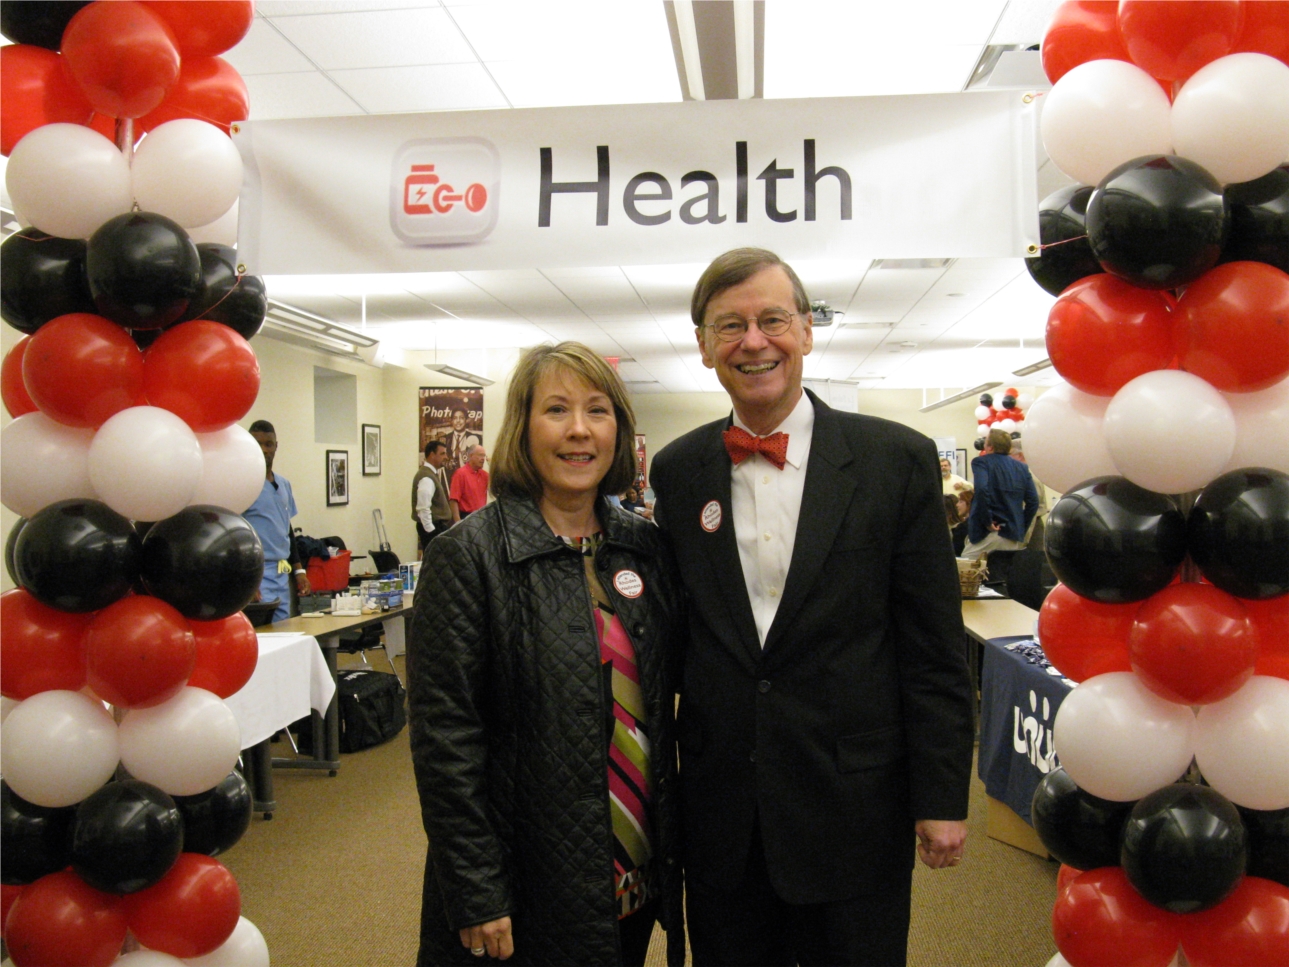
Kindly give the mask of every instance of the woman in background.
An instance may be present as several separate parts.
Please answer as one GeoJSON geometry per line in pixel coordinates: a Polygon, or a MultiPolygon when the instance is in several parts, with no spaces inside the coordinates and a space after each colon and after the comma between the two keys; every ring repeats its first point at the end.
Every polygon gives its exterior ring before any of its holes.
{"type": "Polygon", "coordinates": [[[943,499],[947,522],[954,546],[955,556],[961,556],[967,537],[967,524],[966,517],[961,512],[961,503],[959,495],[944,495],[943,499]]]}
{"type": "Polygon", "coordinates": [[[492,490],[497,499],[427,546],[408,649],[412,752],[429,848],[423,890],[419,965],[468,964],[485,956],[527,964],[643,964],[655,918],[668,932],[669,963],[683,963],[673,730],[673,649],[680,640],[682,595],[657,530],[635,514],[612,509],[605,497],[630,485],[634,472],[634,417],[624,386],[606,362],[585,346],[568,342],[527,350],[514,372],[493,459],[492,490]]]}

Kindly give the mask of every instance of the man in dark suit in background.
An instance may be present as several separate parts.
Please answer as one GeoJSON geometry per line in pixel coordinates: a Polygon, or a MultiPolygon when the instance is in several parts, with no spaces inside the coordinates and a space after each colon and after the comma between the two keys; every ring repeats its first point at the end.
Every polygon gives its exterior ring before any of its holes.
{"type": "Polygon", "coordinates": [[[972,710],[956,569],[945,523],[936,450],[931,440],[900,424],[832,410],[802,388],[803,358],[813,347],[809,302],[796,273],[771,252],[741,248],[715,259],[699,280],[690,307],[704,364],[715,369],[733,404],[733,416],[696,429],[661,450],[652,466],[656,519],[672,542],[690,599],[690,634],[685,650],[677,733],[680,752],[689,930],[694,965],[904,964],[914,854],[934,868],[957,865],[963,854],[973,736],[972,710]]]}

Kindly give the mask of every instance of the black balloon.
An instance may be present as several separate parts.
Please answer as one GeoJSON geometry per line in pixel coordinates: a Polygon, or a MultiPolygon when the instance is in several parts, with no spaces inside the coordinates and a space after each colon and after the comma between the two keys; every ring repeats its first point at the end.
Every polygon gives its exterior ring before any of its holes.
{"type": "Polygon", "coordinates": [[[196,247],[184,229],[170,219],[154,213],[134,212],[113,217],[95,231],[88,241],[86,263],[89,288],[98,312],[126,328],[135,329],[162,328],[180,319],[201,288],[201,262],[196,247]]]}
{"type": "Polygon", "coordinates": [[[160,329],[132,329],[129,333],[140,350],[145,350],[160,337],[164,330],[160,329]]]}
{"type": "Polygon", "coordinates": [[[1122,477],[1106,476],[1089,479],[1065,494],[1052,508],[1045,526],[1045,552],[1056,576],[1078,595],[1101,603],[1118,604],[1144,600],[1170,584],[1187,552],[1187,527],[1185,518],[1170,497],[1145,490],[1122,477]]]}
{"type": "Polygon", "coordinates": [[[55,51],[60,49],[63,32],[74,15],[90,1],[78,2],[55,0],[51,2],[38,2],[34,0],[3,0],[0,4],[0,33],[15,43],[35,45],[55,51]]]}
{"type": "Polygon", "coordinates": [[[51,504],[31,517],[21,531],[15,545],[15,570],[18,583],[44,604],[65,612],[83,613],[99,610],[126,595],[138,577],[141,557],[141,543],[130,521],[97,500],[70,499],[51,504]]]}
{"type": "Polygon", "coordinates": [[[1270,811],[1252,810],[1236,806],[1245,827],[1248,839],[1247,848],[1248,857],[1246,874],[1269,879],[1289,887],[1289,808],[1270,811]]]}
{"type": "Polygon", "coordinates": [[[1060,189],[1043,200],[1039,207],[1039,221],[1041,249],[1039,256],[1025,258],[1026,266],[1032,278],[1049,294],[1058,295],[1068,286],[1081,279],[1104,271],[1094,256],[1087,238],[1085,218],[1088,201],[1093,191],[1092,187],[1076,185],[1060,189]]]}
{"type": "Polygon", "coordinates": [[[1284,165],[1253,181],[1228,185],[1225,192],[1229,208],[1230,228],[1228,238],[1222,252],[1221,261],[1261,261],[1289,273],[1289,165],[1284,165]]]}
{"type": "Polygon", "coordinates": [[[258,535],[244,518],[225,509],[208,505],[193,505],[173,516],[153,525],[143,543],[141,575],[148,592],[166,601],[190,619],[209,621],[224,618],[239,611],[253,599],[263,577],[264,556],[258,535]]]}
{"type": "Polygon", "coordinates": [[[1205,487],[1191,512],[1188,522],[1188,538],[1190,554],[1208,580],[1222,590],[1241,598],[1266,599],[1289,593],[1289,474],[1266,468],[1244,468],[1221,475],[1205,487]]]}
{"type": "Polygon", "coordinates": [[[1061,862],[1082,870],[1119,865],[1121,830],[1135,803],[1109,801],[1094,796],[1079,788],[1062,768],[1049,773],[1037,786],[1031,802],[1031,823],[1047,850],[1061,862]]]}
{"type": "Polygon", "coordinates": [[[86,883],[101,891],[117,894],[135,893],[157,883],[174,864],[184,846],[184,827],[180,813],[173,799],[161,789],[135,778],[109,783],[79,804],[76,809],[71,844],[71,863],[74,870],[86,883]]]}
{"type": "Polygon", "coordinates": [[[1228,230],[1227,208],[1220,184],[1201,167],[1183,158],[1169,155],[1139,157],[1112,170],[1094,191],[1087,206],[1086,221],[1092,252],[1105,270],[1137,287],[1159,290],[1176,288],[1191,282],[1217,264],[1228,230]]]}
{"type": "Polygon", "coordinates": [[[6,783],[0,780],[0,881],[8,885],[25,884],[65,868],[69,861],[72,824],[77,807],[48,808],[35,805],[17,796],[6,783]]]}
{"type": "Polygon", "coordinates": [[[1236,807],[1210,787],[1179,782],[1151,793],[1136,803],[1124,827],[1120,862],[1132,886],[1149,902],[1175,913],[1191,913],[1217,905],[1235,889],[1245,872],[1247,844],[1245,830],[1236,807]]]}
{"type": "Polygon", "coordinates": [[[17,576],[15,561],[15,549],[17,539],[28,519],[19,517],[7,538],[4,550],[4,562],[7,573],[15,585],[19,584],[17,576]]]}
{"type": "Polygon", "coordinates": [[[257,276],[244,275],[239,279],[237,271],[237,254],[233,248],[215,243],[202,243],[197,246],[201,261],[203,285],[202,290],[183,316],[183,320],[205,319],[222,323],[249,340],[259,331],[268,309],[268,300],[262,279],[257,276]]]}
{"type": "Polygon", "coordinates": [[[47,321],[62,315],[76,312],[97,313],[86,278],[86,244],[84,240],[52,237],[34,228],[27,228],[12,235],[0,245],[0,314],[9,325],[30,335],[47,321]]]}
{"type": "Polygon", "coordinates": [[[232,772],[214,788],[198,795],[174,797],[184,822],[184,851],[214,856],[227,851],[238,842],[249,826],[252,816],[252,796],[248,785],[240,774],[232,772]]]}
{"type": "Polygon", "coordinates": [[[981,406],[991,407],[993,403],[993,399],[992,395],[988,393],[984,393],[979,398],[979,402],[981,406]]]}

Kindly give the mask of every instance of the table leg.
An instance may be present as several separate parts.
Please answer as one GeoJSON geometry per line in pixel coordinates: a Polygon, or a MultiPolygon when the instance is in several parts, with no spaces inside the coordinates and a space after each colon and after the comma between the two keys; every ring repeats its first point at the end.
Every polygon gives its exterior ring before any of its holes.
{"type": "Polygon", "coordinates": [[[314,743],[314,757],[293,759],[277,758],[272,760],[273,767],[303,769],[327,769],[330,776],[336,776],[339,766],[339,700],[337,656],[338,648],[338,637],[317,638],[333,681],[338,685],[321,723],[316,710],[311,715],[314,743]]]}
{"type": "Polygon", "coordinates": [[[271,820],[275,806],[270,740],[266,739],[244,751],[247,772],[252,791],[253,803],[253,811],[262,812],[265,820],[271,820]]]}

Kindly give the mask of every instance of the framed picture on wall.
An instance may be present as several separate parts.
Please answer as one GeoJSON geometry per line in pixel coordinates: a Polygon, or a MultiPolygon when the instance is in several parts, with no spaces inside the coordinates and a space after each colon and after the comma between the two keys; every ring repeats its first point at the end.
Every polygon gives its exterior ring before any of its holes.
{"type": "Polygon", "coordinates": [[[381,425],[362,424],[362,475],[381,475],[381,425]]]}
{"type": "Polygon", "coordinates": [[[326,450],[326,500],[327,506],[345,505],[349,504],[348,471],[348,450],[326,450]]]}
{"type": "Polygon", "coordinates": [[[955,468],[953,472],[964,479],[968,479],[967,469],[968,470],[967,449],[957,449],[955,452],[955,468]]]}

